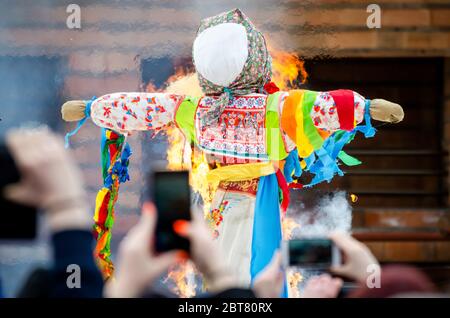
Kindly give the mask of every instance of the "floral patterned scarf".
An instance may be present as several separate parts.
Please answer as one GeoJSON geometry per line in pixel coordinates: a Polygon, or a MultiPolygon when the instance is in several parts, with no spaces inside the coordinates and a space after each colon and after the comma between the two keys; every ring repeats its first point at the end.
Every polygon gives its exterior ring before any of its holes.
{"type": "Polygon", "coordinates": [[[261,91],[264,85],[270,81],[271,77],[272,60],[266,46],[265,39],[262,33],[258,31],[248,18],[238,9],[235,9],[206,19],[202,20],[197,33],[198,34],[210,27],[225,23],[236,23],[245,27],[247,33],[248,45],[248,57],[241,73],[228,87],[224,87],[214,84],[203,77],[197,72],[198,78],[203,91],[205,95],[216,95],[220,96],[203,119],[205,124],[209,125],[217,121],[233,95],[243,95],[261,91]]]}

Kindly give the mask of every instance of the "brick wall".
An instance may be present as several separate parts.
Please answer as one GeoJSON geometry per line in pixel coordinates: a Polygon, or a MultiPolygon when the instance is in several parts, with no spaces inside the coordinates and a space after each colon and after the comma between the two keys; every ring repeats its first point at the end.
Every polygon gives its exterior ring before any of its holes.
{"type": "Polygon", "coordinates": [[[8,4],[2,14],[0,37],[1,50],[3,54],[34,54],[45,53],[70,55],[76,71],[102,73],[120,73],[134,70],[133,59],[136,55],[144,56],[189,54],[198,23],[201,18],[235,7],[240,7],[278,48],[294,50],[308,57],[323,51],[329,54],[342,56],[369,55],[383,56],[390,55],[404,56],[449,55],[450,39],[450,3],[446,0],[389,0],[375,1],[382,8],[382,29],[369,30],[366,26],[367,5],[374,2],[369,0],[311,0],[303,1],[287,0],[273,1],[267,0],[227,1],[211,0],[207,1],[179,0],[172,1],[126,0],[112,2],[104,0],[90,1],[30,1],[20,0],[8,4]],[[70,30],[66,28],[66,5],[72,2],[80,3],[82,13],[82,30],[70,30]]]}
{"type": "MultiPolygon", "coordinates": [[[[114,91],[132,91],[141,89],[139,61],[144,58],[167,56],[189,56],[198,23],[201,18],[235,7],[240,7],[266,35],[272,46],[281,49],[295,51],[306,57],[314,57],[318,55],[378,57],[396,56],[400,57],[441,56],[450,57],[450,2],[446,0],[377,0],[382,10],[382,29],[370,30],[366,27],[366,6],[374,1],[354,0],[326,0],[304,1],[285,0],[207,1],[181,0],[168,1],[158,0],[153,1],[135,0],[109,1],[105,0],[91,1],[32,1],[18,0],[4,3],[0,15],[0,55],[53,55],[67,57],[67,65],[63,93],[64,99],[87,98],[114,91]],[[67,17],[66,6],[74,2],[81,6],[82,30],[69,30],[65,23],[67,17]]],[[[83,168],[91,202],[100,182],[98,163],[99,130],[89,122],[73,140],[74,153],[83,168]]],[[[132,181],[123,187],[117,213],[119,229],[135,219],[120,217],[128,212],[135,212],[143,179],[140,175],[141,149],[142,143],[137,135],[130,138],[133,150],[132,181]]],[[[445,131],[444,146],[448,146],[450,142],[450,67],[448,59],[445,70],[445,131]]]]}

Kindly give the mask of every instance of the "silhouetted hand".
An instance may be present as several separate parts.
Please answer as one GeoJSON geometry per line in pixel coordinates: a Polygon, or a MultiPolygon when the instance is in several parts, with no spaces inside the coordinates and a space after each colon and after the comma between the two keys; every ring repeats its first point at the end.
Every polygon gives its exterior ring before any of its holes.
{"type": "Polygon", "coordinates": [[[330,237],[342,252],[344,261],[343,265],[336,266],[331,268],[331,271],[336,274],[349,278],[361,283],[365,283],[370,273],[371,266],[379,266],[378,262],[367,246],[345,233],[334,233],[330,235],[330,237]]]}
{"type": "Polygon", "coordinates": [[[279,251],[277,251],[272,258],[271,262],[255,277],[253,285],[253,290],[255,294],[258,298],[279,298],[281,294],[283,288],[284,278],[284,274],[281,268],[281,255],[279,251]]]}
{"type": "Polygon", "coordinates": [[[85,199],[85,195],[80,171],[73,161],[69,151],[65,149],[62,142],[63,138],[53,133],[46,126],[34,129],[15,129],[7,133],[6,142],[21,176],[19,183],[7,186],[4,190],[5,197],[15,202],[42,208],[46,213],[49,224],[53,231],[71,228],[89,228],[91,220],[85,199]]]}
{"type": "Polygon", "coordinates": [[[153,251],[154,234],[157,218],[156,207],[151,203],[145,203],[142,210],[142,215],[139,223],[132,228],[125,237],[120,244],[117,261],[117,267],[114,280],[110,280],[105,284],[105,297],[120,298],[137,297],[141,296],[147,287],[158,278],[172,265],[187,257],[180,251],[172,251],[157,255],[153,251]]]}
{"type": "Polygon", "coordinates": [[[302,296],[304,298],[336,298],[343,284],[343,280],[339,278],[334,278],[327,274],[323,274],[321,275],[315,276],[309,279],[305,286],[302,296]]]}

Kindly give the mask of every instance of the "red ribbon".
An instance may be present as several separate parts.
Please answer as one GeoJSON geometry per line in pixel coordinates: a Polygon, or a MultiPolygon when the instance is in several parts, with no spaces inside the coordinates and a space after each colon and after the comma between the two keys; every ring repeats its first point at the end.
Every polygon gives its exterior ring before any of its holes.
{"type": "Polygon", "coordinates": [[[279,187],[281,190],[283,194],[283,199],[281,203],[281,209],[283,213],[286,213],[286,211],[288,207],[290,199],[289,194],[289,188],[285,178],[283,174],[279,168],[276,173],[277,180],[279,187]]]}
{"type": "Polygon", "coordinates": [[[264,89],[268,94],[272,94],[279,91],[280,90],[274,82],[270,82],[266,84],[265,84],[263,88],[264,88],[264,89]]]}
{"type": "Polygon", "coordinates": [[[354,127],[354,96],[353,91],[349,90],[335,90],[329,92],[332,97],[334,101],[336,106],[339,119],[340,127],[343,130],[351,131],[354,127]]]}

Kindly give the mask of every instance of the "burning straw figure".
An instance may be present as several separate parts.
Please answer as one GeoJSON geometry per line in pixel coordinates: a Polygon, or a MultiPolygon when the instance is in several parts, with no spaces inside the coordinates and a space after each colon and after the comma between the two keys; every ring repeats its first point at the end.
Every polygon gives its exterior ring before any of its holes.
{"type": "Polygon", "coordinates": [[[344,175],[337,163],[354,165],[360,162],[342,151],[345,144],[349,143],[358,131],[371,138],[376,132],[370,123],[370,118],[386,122],[400,122],[403,117],[403,109],[398,105],[381,99],[369,100],[350,90],[338,90],[326,92],[303,90],[280,91],[271,81],[271,59],[263,36],[242,12],[237,9],[202,20],[193,47],[193,60],[204,96],[187,96],[165,93],[113,93],[88,101],[69,101],[62,106],[63,118],[68,121],[83,120],[90,116],[94,123],[105,129],[106,134],[103,143],[103,165],[104,187],[98,194],[94,220],[98,243],[96,251],[104,272],[108,277],[112,272],[109,247],[110,233],[113,222],[114,204],[117,198],[119,184],[128,179],[127,168],[130,151],[124,140],[128,133],[136,131],[159,131],[176,124],[192,146],[206,153],[211,168],[207,180],[218,186],[207,218],[215,228],[215,236],[226,253],[226,260],[244,285],[249,285],[254,277],[268,264],[282,237],[280,219],[288,204],[289,186],[299,188],[331,180],[335,174],[344,175]],[[303,170],[312,175],[310,184],[301,185],[293,180],[293,176],[300,176],[303,170]]]}

